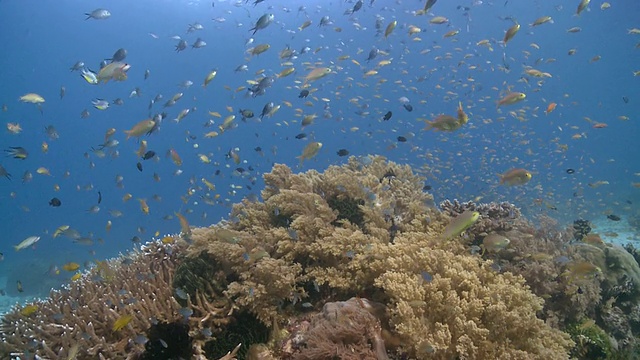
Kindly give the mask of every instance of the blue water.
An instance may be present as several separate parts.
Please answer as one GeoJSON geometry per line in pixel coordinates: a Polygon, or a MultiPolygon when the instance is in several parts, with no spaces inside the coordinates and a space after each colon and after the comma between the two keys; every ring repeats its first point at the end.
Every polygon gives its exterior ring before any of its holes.
{"type": "Polygon", "coordinates": [[[261,177],[275,163],[285,163],[299,172],[347,162],[335,152],[343,147],[353,155],[381,154],[425,174],[437,202],[447,199],[514,202],[529,216],[545,212],[567,224],[577,218],[600,219],[611,211],[624,219],[637,215],[640,190],[630,185],[639,182],[638,139],[640,132],[640,78],[632,75],[640,69],[640,35],[627,34],[628,29],[640,26],[640,3],[633,1],[612,2],[611,9],[601,10],[597,0],[579,17],[574,14],[579,1],[438,2],[427,16],[413,16],[424,1],[369,1],[352,17],[344,14],[355,2],[304,1],[306,11],[297,11],[302,2],[267,0],[255,6],[242,2],[124,1],[4,1],[0,1],[0,80],[0,101],[7,109],[0,112],[2,149],[22,145],[30,154],[25,161],[2,156],[0,162],[12,175],[12,180],[0,178],[1,236],[0,288],[12,296],[41,296],[70,278],[74,273],[49,274],[47,269],[73,261],[84,265],[132,249],[134,235],[144,241],[180,230],[175,211],[184,214],[193,226],[206,226],[225,218],[232,204],[251,194],[260,195],[261,177]],[[102,59],[109,58],[119,48],[126,48],[129,69],[127,81],[90,85],[69,68],[79,59],[96,72],[102,59]],[[252,98],[234,90],[257,78],[258,69],[272,77],[283,69],[277,54],[288,45],[298,51],[307,45],[313,50],[292,60],[297,72],[275,82],[265,95],[252,98]],[[140,145],[136,139],[125,140],[124,130],[162,110],[168,112],[159,132],[144,138],[158,158],[142,161],[135,154],[140,145]],[[470,123],[453,134],[424,131],[425,121],[443,113],[454,115],[459,101],[470,116],[470,123]],[[248,58],[245,43],[256,20],[265,13],[274,13],[276,22],[255,34],[255,44],[269,43],[272,47],[261,55],[248,58]],[[533,179],[526,186],[508,188],[498,185],[498,174],[519,166],[532,171],[533,179]],[[313,65],[329,67],[335,72],[311,84],[316,91],[306,100],[297,98],[302,80],[313,65]],[[101,144],[108,128],[116,128],[119,157],[98,158],[90,149],[101,144]],[[241,121],[237,109],[251,109],[257,116],[269,100],[283,106],[271,119],[241,121]],[[68,225],[94,240],[93,246],[76,244],[66,237],[51,237],[60,225],[68,225]],[[528,94],[524,102],[496,110],[495,103],[509,88],[528,94]],[[212,139],[203,135],[218,128],[230,106],[237,126],[212,139]],[[325,144],[315,158],[300,165],[296,158],[311,140],[325,144]],[[176,53],[175,34],[192,43],[200,36],[208,46],[176,53]],[[523,82],[525,65],[553,74],[538,87],[536,77],[523,82]],[[123,98],[125,104],[102,111],[93,108],[90,100],[123,98]],[[18,102],[18,97],[33,91],[46,99],[41,112],[35,105],[18,102]],[[499,43],[512,22],[509,15],[523,26],[505,48],[499,43]],[[394,19],[398,27],[386,38],[376,35],[376,16],[384,17],[382,31],[394,19]],[[106,7],[113,15],[106,20],[85,20],[84,12],[106,7]],[[12,247],[33,234],[42,238],[34,247],[17,252],[12,247]],[[302,130],[297,110],[318,116],[314,124],[302,130]],[[163,109],[162,104],[179,91],[185,95],[175,106],[163,109]],[[528,24],[547,14],[555,21],[532,29],[528,24]],[[45,126],[54,125],[61,138],[51,141],[43,131],[45,126]],[[179,168],[166,155],[173,147],[184,161],[179,168]],[[24,131],[16,135],[4,130],[7,123],[20,123],[24,131]],[[382,60],[391,60],[391,64],[377,69],[378,75],[362,76],[382,60]],[[205,90],[202,82],[211,69],[218,69],[217,76],[205,90]],[[225,155],[235,147],[243,162],[238,166],[225,155]],[[449,18],[447,25],[429,25],[433,14],[449,18]],[[374,46],[385,52],[367,64],[366,57],[374,46]],[[407,96],[415,109],[408,113],[397,99],[407,96]],[[193,109],[179,124],[172,121],[182,109],[193,109]],[[151,214],[143,214],[137,199],[147,199],[151,214]],[[216,205],[206,205],[200,198],[219,194],[216,205]],[[199,22],[205,29],[187,34],[188,25],[199,22]],[[408,25],[419,26],[424,32],[409,37],[408,25]],[[149,101],[159,93],[165,97],[148,111],[149,101]],[[334,25],[318,27],[321,16],[329,16],[334,25]],[[200,179],[205,178],[216,185],[216,191],[208,191],[200,179]],[[21,179],[26,170],[33,173],[33,181],[24,184],[21,179]],[[58,209],[47,205],[53,196],[63,201],[58,209]],[[559,104],[548,116],[543,113],[550,101],[559,104]],[[51,170],[51,177],[35,173],[41,165],[51,170]],[[597,130],[584,117],[609,125],[597,130]],[[314,22],[302,32],[297,29],[307,18],[314,22]],[[442,38],[448,30],[461,30],[454,38],[442,38]],[[124,176],[124,189],[116,187],[116,175],[124,176]],[[189,90],[178,86],[186,79],[195,83],[189,90]],[[488,38],[493,51],[475,43],[488,38]],[[197,154],[206,154],[213,162],[204,165],[197,154]],[[241,64],[248,64],[249,72],[233,72],[241,64]],[[141,97],[128,97],[135,87],[141,88],[141,97]],[[388,122],[380,120],[389,109],[394,115],[388,122]],[[25,293],[18,294],[15,281],[21,280],[25,293]],[[114,219],[109,210],[120,210],[124,216],[114,219]],[[40,150],[43,140],[49,144],[48,154],[40,150]],[[327,118],[321,98],[329,99],[327,118]],[[96,214],[86,211],[96,204],[101,208],[96,214]],[[565,32],[576,25],[583,29],[577,33],[565,32]],[[209,116],[208,111],[220,112],[222,119],[209,116]],[[212,128],[202,126],[211,118],[216,122],[212,128]],[[309,135],[304,140],[294,138],[302,131],[309,135]],[[134,197],[126,203],[121,198],[128,192],[134,197]],[[233,171],[240,166],[246,170],[241,176],[233,171]],[[110,233],[104,229],[109,219],[113,224],[110,233]],[[61,86],[66,88],[64,99],[59,96],[61,86]],[[588,186],[606,180],[609,185],[588,186]],[[87,108],[90,118],[79,116],[87,108]],[[142,173],[135,166],[142,162],[142,173]]]}

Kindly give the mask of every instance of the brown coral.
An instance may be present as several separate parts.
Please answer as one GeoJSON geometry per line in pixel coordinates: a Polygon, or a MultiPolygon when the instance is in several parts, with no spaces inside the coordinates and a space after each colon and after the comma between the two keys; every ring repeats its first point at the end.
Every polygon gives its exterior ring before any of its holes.
{"type": "Polygon", "coordinates": [[[9,353],[21,353],[28,349],[30,353],[53,359],[68,358],[70,351],[78,351],[77,359],[119,359],[131,358],[144,351],[144,346],[131,340],[139,334],[144,334],[154,320],[169,321],[182,317],[177,313],[181,306],[173,299],[170,286],[177,257],[174,248],[153,243],[129,257],[101,263],[77,281],[60,291],[52,291],[49,298],[35,303],[37,311],[29,316],[22,315],[19,310],[5,315],[2,320],[0,357],[9,358],[9,353]],[[131,321],[119,331],[113,331],[114,322],[122,315],[132,315],[131,321]]]}

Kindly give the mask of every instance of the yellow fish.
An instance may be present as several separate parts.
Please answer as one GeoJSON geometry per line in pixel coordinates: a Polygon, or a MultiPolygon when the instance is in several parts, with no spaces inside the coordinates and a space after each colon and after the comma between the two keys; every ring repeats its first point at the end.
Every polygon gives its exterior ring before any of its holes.
{"type": "Polygon", "coordinates": [[[297,157],[300,161],[300,165],[305,159],[307,160],[312,158],[316,156],[323,145],[321,142],[311,142],[304,148],[302,154],[297,157]]]}
{"type": "Polygon", "coordinates": [[[385,30],[384,37],[386,38],[393,32],[397,25],[397,20],[395,20],[388,24],[388,25],[385,30]]]}
{"type": "Polygon", "coordinates": [[[27,93],[19,98],[19,100],[23,102],[36,104],[40,104],[45,102],[44,98],[38,94],[34,93],[27,93]]]}
{"type": "Polygon", "coordinates": [[[451,221],[445,228],[443,233],[442,238],[446,240],[452,239],[457,237],[474,224],[478,220],[480,216],[479,212],[467,210],[453,219],[451,221]]]}
{"type": "Polygon", "coordinates": [[[69,262],[69,263],[63,265],[62,268],[67,271],[75,271],[79,269],[80,267],[81,266],[77,263],[73,262],[69,262]]]}
{"type": "Polygon", "coordinates": [[[181,228],[181,232],[183,236],[188,236],[192,233],[191,232],[189,224],[187,220],[182,214],[176,212],[174,213],[179,220],[181,228]]]}
{"type": "Polygon", "coordinates": [[[155,125],[157,123],[151,119],[147,119],[141,121],[135,125],[132,129],[123,131],[127,134],[126,140],[132,137],[139,137],[151,131],[155,125]]]}
{"type": "Polygon", "coordinates": [[[38,306],[34,304],[30,305],[28,305],[23,308],[20,310],[20,314],[24,316],[29,316],[33,314],[38,310],[38,306]]]}
{"type": "Polygon", "coordinates": [[[320,79],[331,73],[331,69],[327,67],[321,67],[319,68],[314,68],[305,78],[305,83],[306,83],[320,79]]]}
{"type": "Polygon", "coordinates": [[[526,94],[518,92],[511,92],[497,102],[497,104],[496,108],[506,105],[511,105],[519,102],[525,99],[526,98],[526,94]]]}
{"type": "Polygon", "coordinates": [[[150,211],[148,204],[147,204],[145,199],[138,199],[138,200],[140,204],[141,211],[146,215],[149,215],[149,211],[150,211]]]}
{"type": "Polygon", "coordinates": [[[121,315],[115,322],[112,327],[112,331],[116,332],[122,329],[130,323],[133,318],[131,315],[121,315]]]}

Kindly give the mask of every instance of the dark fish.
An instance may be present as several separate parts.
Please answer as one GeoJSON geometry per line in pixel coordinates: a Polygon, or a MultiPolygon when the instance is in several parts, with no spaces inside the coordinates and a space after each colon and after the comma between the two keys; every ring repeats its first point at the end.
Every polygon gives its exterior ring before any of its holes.
{"type": "Polygon", "coordinates": [[[423,12],[427,12],[436,4],[437,0],[427,0],[427,1],[423,10],[425,11],[423,12]]]}
{"type": "Polygon", "coordinates": [[[571,168],[568,168],[566,171],[567,174],[574,174],[575,172],[575,170],[571,168]]]}
{"type": "Polygon", "coordinates": [[[143,170],[142,164],[139,162],[137,162],[136,166],[139,171],[142,172],[143,170]]]}
{"type": "Polygon", "coordinates": [[[98,199],[97,203],[100,204],[102,199],[102,196],[100,191],[98,191],[98,199]]]}
{"type": "Polygon", "coordinates": [[[49,201],[49,205],[53,207],[57,207],[61,206],[61,200],[55,197],[49,201]]]}
{"type": "Polygon", "coordinates": [[[300,91],[299,96],[297,97],[302,98],[306,98],[309,94],[309,90],[303,89],[305,90],[300,91]]]}
{"type": "Polygon", "coordinates": [[[369,53],[367,58],[366,61],[370,61],[376,58],[379,53],[379,51],[378,49],[374,47],[369,53]]]}
{"type": "Polygon", "coordinates": [[[150,150],[143,155],[142,159],[144,160],[148,160],[154,157],[157,154],[154,151],[150,150]]]}
{"type": "Polygon", "coordinates": [[[267,102],[269,103],[265,104],[262,110],[260,117],[260,119],[263,119],[264,116],[268,114],[274,108],[275,104],[272,102],[267,102]]]}
{"type": "Polygon", "coordinates": [[[432,186],[428,185],[424,185],[423,187],[423,191],[428,191],[432,189],[432,186]]]}
{"type": "Polygon", "coordinates": [[[239,168],[236,168],[236,171],[239,173],[244,173],[245,171],[245,169],[241,167],[237,167],[239,168]]]}
{"type": "Polygon", "coordinates": [[[398,142],[405,142],[407,141],[406,137],[402,136],[398,136],[397,139],[398,142]]]}
{"type": "Polygon", "coordinates": [[[300,133],[296,135],[295,138],[298,139],[303,139],[307,137],[307,134],[305,133],[300,133]]]}
{"type": "Polygon", "coordinates": [[[613,214],[609,214],[608,216],[607,214],[607,218],[613,221],[619,221],[622,219],[618,216],[613,214]]]}
{"type": "Polygon", "coordinates": [[[176,46],[175,47],[175,51],[178,52],[182,51],[186,49],[188,44],[187,44],[186,40],[180,40],[176,46]]]}
{"type": "Polygon", "coordinates": [[[337,155],[341,157],[346,156],[350,153],[349,152],[347,149],[341,149],[337,151],[337,155]]]}
{"type": "Polygon", "coordinates": [[[242,120],[248,119],[249,118],[253,118],[254,116],[254,112],[248,109],[239,109],[239,112],[242,116],[242,120]]]}
{"type": "Polygon", "coordinates": [[[262,151],[261,147],[256,147],[255,146],[254,151],[259,152],[260,152],[262,151]]]}
{"type": "Polygon", "coordinates": [[[390,111],[389,111],[384,115],[383,120],[386,121],[390,120],[392,116],[392,112],[390,111]]]}
{"type": "Polygon", "coordinates": [[[413,110],[413,108],[411,104],[407,103],[406,103],[404,104],[403,105],[403,106],[407,111],[412,112],[413,110]]]}
{"type": "Polygon", "coordinates": [[[108,59],[104,59],[113,62],[120,62],[124,60],[126,58],[127,54],[127,50],[123,48],[119,48],[113,55],[112,58],[108,59]]]}
{"type": "Polygon", "coordinates": [[[625,96],[622,97],[622,98],[625,104],[627,104],[629,102],[629,98],[625,96]]]}
{"type": "Polygon", "coordinates": [[[133,236],[131,240],[133,243],[137,243],[141,242],[141,241],[140,237],[136,236],[133,236]]]}

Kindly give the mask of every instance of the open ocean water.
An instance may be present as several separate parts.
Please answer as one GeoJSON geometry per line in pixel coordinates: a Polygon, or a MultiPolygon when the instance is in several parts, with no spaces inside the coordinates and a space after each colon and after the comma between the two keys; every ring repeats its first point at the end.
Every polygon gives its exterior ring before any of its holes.
{"type": "Polygon", "coordinates": [[[300,172],[346,162],[347,156],[378,154],[412,167],[426,177],[425,186],[438,202],[447,199],[512,202],[531,218],[544,213],[568,227],[576,218],[590,220],[606,241],[623,243],[639,241],[640,165],[638,158],[640,124],[640,3],[636,1],[593,1],[577,16],[578,1],[439,1],[423,15],[424,1],[257,1],[98,1],[1,1],[0,6],[0,79],[1,167],[7,175],[0,177],[0,283],[2,312],[17,303],[46,294],[98,260],[113,257],[155,237],[180,231],[177,214],[184,215],[192,226],[206,226],[225,218],[232,204],[247,196],[260,196],[263,175],[276,163],[285,163],[300,172]],[[454,132],[425,130],[426,123],[445,113],[454,116],[460,105],[470,120],[454,132]],[[527,169],[532,179],[519,187],[499,185],[499,176],[514,168],[527,169]],[[126,131],[150,118],[155,126],[127,139],[126,131]],[[523,101],[496,107],[497,102],[516,91],[526,95],[523,101]],[[116,69],[98,84],[90,84],[103,65],[116,69]],[[297,158],[315,141],[323,146],[302,162],[297,158]],[[13,248],[32,235],[40,240],[18,251],[13,248]],[[115,66],[109,61],[120,48],[127,53],[115,66]],[[264,107],[272,102],[276,109],[260,119],[264,107]],[[251,55],[262,45],[270,45],[264,53],[251,55]],[[505,33],[519,25],[519,29],[507,40],[505,33]],[[251,31],[264,15],[267,23],[251,31]],[[552,20],[531,26],[545,15],[552,20]],[[311,91],[307,98],[299,97],[302,89],[311,91]],[[183,39],[187,48],[177,52],[183,39]]]}

